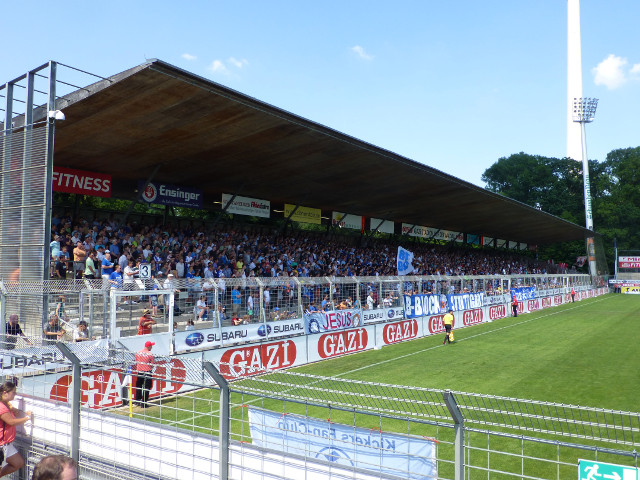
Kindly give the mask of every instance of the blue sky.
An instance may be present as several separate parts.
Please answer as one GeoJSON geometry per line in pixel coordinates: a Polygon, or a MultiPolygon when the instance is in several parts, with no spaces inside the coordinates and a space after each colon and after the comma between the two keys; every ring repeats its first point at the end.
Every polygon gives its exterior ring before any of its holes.
{"type": "MultiPolygon", "coordinates": [[[[566,0],[350,1],[189,1],[179,2],[157,1],[28,1],[4,3],[0,24],[4,45],[0,52],[0,83],[10,80],[51,59],[104,76],[115,74],[155,57],[289,111],[481,186],[481,173],[501,157],[520,152],[563,158],[566,151],[566,0]]],[[[640,29],[636,28],[640,12],[639,0],[581,0],[583,95],[601,99],[595,121],[586,127],[589,157],[602,161],[612,149],[640,146],[640,134],[636,111],[640,103],[640,29]]]]}

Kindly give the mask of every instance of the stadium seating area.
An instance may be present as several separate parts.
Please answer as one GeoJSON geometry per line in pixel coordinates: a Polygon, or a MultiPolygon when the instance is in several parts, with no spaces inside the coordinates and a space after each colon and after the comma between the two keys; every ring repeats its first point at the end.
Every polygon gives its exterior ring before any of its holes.
{"type": "MultiPolygon", "coordinates": [[[[73,275],[74,249],[79,243],[85,252],[95,251],[98,265],[108,250],[113,263],[119,263],[124,271],[129,259],[150,263],[154,276],[160,278],[172,273],[178,278],[263,277],[295,276],[302,277],[335,276],[339,277],[356,276],[395,275],[397,243],[380,239],[371,239],[366,247],[356,245],[353,237],[295,231],[285,236],[275,233],[265,233],[263,228],[249,228],[241,230],[226,230],[222,227],[209,231],[186,228],[169,228],[158,226],[129,224],[120,226],[114,219],[103,221],[80,219],[73,225],[70,219],[54,216],[52,220],[52,277],[61,279],[65,268],[69,276],[73,275]]],[[[414,253],[414,267],[417,275],[499,275],[559,273],[557,265],[547,264],[513,252],[494,249],[477,249],[454,245],[438,245],[413,242],[409,239],[402,245],[414,253]]]]}

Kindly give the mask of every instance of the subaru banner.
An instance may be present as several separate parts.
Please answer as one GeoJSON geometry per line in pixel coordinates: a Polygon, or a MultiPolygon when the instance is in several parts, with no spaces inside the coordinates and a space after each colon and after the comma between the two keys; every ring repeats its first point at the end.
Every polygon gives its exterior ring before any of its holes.
{"type": "Polygon", "coordinates": [[[277,413],[253,407],[248,408],[250,429],[253,445],[259,447],[334,463],[338,465],[409,479],[437,478],[435,441],[421,437],[384,432],[376,429],[361,428],[298,415],[277,413]]]}
{"type": "Polygon", "coordinates": [[[188,331],[183,331],[175,332],[175,352],[182,352],[196,348],[210,348],[222,346],[238,342],[247,342],[265,340],[292,336],[305,333],[304,326],[301,319],[290,319],[263,323],[251,323],[243,325],[233,326],[218,328],[218,327],[188,331]]]}

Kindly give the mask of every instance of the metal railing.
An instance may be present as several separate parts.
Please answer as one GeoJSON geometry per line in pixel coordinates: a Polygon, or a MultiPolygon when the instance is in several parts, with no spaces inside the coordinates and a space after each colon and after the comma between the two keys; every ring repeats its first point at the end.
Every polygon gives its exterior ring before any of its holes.
{"type": "Polygon", "coordinates": [[[290,478],[355,479],[439,478],[443,479],[488,478],[575,479],[578,457],[638,467],[639,413],[634,413],[495,396],[340,379],[289,371],[265,372],[230,383],[220,372],[224,366],[196,358],[156,357],[149,409],[128,404],[135,391],[134,353],[123,349],[86,347],[82,344],[56,345],[62,353],[44,374],[25,374],[18,379],[20,397],[17,407],[35,411],[34,421],[18,435],[20,447],[30,469],[43,454],[61,451],[79,460],[82,478],[234,478],[250,479],[290,478]],[[84,408],[89,396],[104,406],[99,410],[84,408]]]}

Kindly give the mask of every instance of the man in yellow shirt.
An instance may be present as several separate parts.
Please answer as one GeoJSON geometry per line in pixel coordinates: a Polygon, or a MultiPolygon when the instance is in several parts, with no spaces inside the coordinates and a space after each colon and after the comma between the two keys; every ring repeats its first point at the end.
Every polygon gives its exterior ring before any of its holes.
{"type": "Polygon", "coordinates": [[[445,315],[444,314],[443,321],[445,328],[446,333],[445,338],[443,341],[443,345],[447,342],[451,343],[450,336],[454,319],[453,311],[450,307],[448,311],[445,315]]]}

